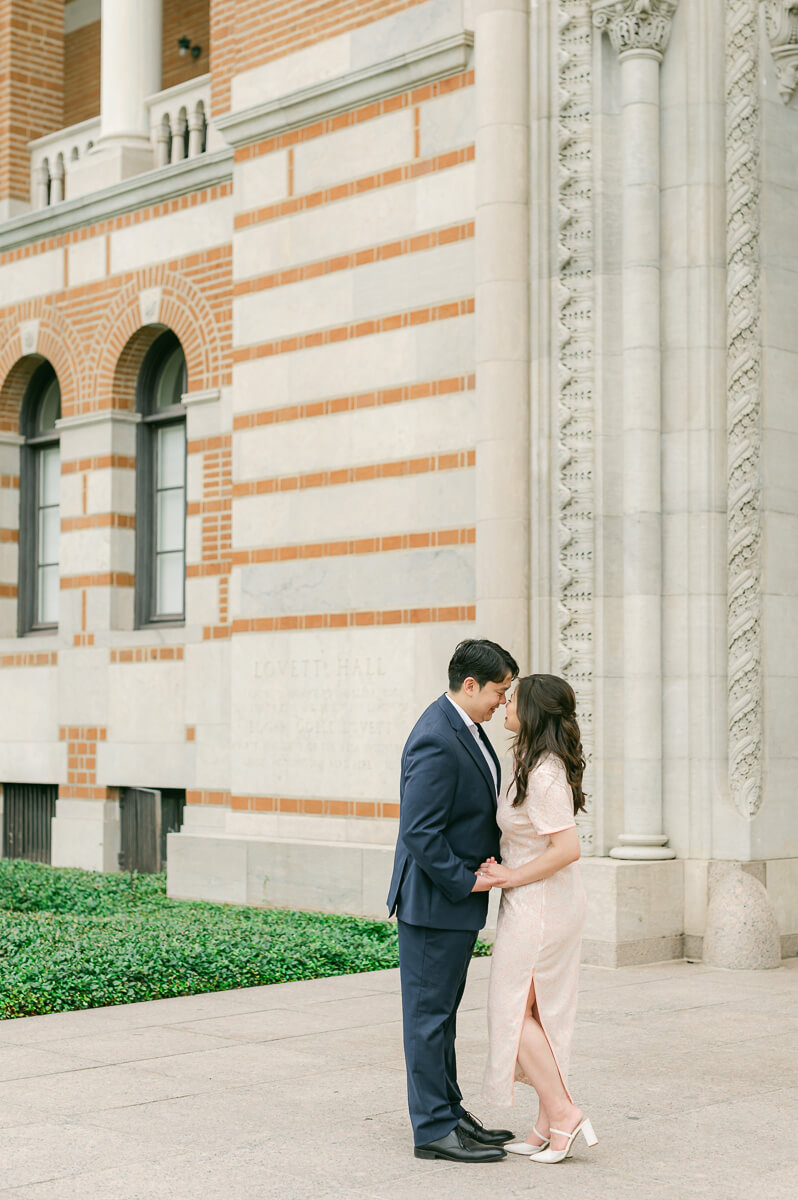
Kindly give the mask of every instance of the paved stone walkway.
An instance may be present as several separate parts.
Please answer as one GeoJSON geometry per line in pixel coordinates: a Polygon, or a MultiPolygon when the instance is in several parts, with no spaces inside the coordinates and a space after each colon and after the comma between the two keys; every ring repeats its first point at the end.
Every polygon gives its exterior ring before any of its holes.
{"type": "MultiPolygon", "coordinates": [[[[615,970],[584,968],[571,1080],[574,1095],[593,1119],[600,1145],[554,1168],[511,1157],[497,1165],[466,1166],[414,1160],[406,1116],[397,971],[0,1022],[0,1200],[477,1200],[539,1196],[549,1200],[748,1200],[755,1195],[780,1200],[798,1196],[798,959],[779,970],[759,973],[713,971],[683,962],[615,970]]],[[[507,1122],[523,1135],[533,1113],[530,1093],[522,1086],[515,1110],[492,1110],[478,1100],[484,1045],[488,960],[475,960],[461,1011],[459,1048],[460,1076],[467,1104],[488,1122],[507,1122]]]]}

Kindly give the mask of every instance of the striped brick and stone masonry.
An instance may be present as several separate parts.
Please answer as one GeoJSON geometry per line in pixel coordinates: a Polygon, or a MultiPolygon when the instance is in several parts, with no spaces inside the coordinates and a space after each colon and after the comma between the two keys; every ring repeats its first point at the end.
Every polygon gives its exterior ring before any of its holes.
{"type": "MultiPolygon", "coordinates": [[[[136,786],[186,789],[184,832],[171,836],[168,857],[172,893],[379,913],[398,812],[397,761],[402,742],[418,713],[443,687],[452,646],[475,628],[474,78],[460,4],[450,0],[376,0],[328,5],[322,22],[293,0],[279,16],[258,5],[212,5],[210,35],[213,111],[232,123],[230,179],[0,253],[0,450],[0,612],[12,702],[28,713],[36,702],[49,756],[43,766],[15,750],[16,778],[59,783],[52,861],[114,869],[118,852],[118,788],[136,786]],[[147,350],[163,327],[179,336],[187,362],[186,621],[182,627],[135,629],[137,380],[147,350]],[[15,637],[19,478],[19,412],[26,382],[41,357],[52,362],[61,386],[61,619],[57,635],[34,637],[21,656],[15,637]],[[368,66],[369,96],[355,90],[346,104],[247,134],[235,126],[243,109],[326,84],[331,46],[344,76],[368,66]],[[396,77],[393,61],[415,56],[422,36],[421,66],[396,77]]],[[[166,61],[178,27],[207,50],[202,6],[164,2],[164,84],[180,81],[166,61]]],[[[91,115],[91,65],[83,88],[72,56],[65,83],[70,119],[91,115]]],[[[86,3],[67,25],[68,50],[99,42],[86,3]]]]}
{"type": "MultiPolygon", "coordinates": [[[[313,905],[379,913],[396,825],[399,750],[419,711],[444,687],[446,662],[456,641],[475,628],[474,541],[474,73],[466,60],[456,71],[264,136],[234,137],[233,306],[231,417],[231,537],[225,548],[216,467],[212,404],[201,404],[204,439],[188,442],[195,482],[203,475],[203,498],[189,509],[189,536],[200,560],[189,567],[189,586],[213,603],[213,585],[229,579],[229,616],[203,631],[209,643],[229,646],[230,741],[227,791],[189,792],[186,824],[170,846],[170,887],[175,894],[313,905]]],[[[220,5],[213,6],[222,49],[213,83],[215,110],[234,117],[260,94],[314,87],[325,78],[331,42],[342,60],[378,61],[417,47],[420,29],[432,39],[464,35],[460,6],[436,0],[431,4],[370,2],[328,6],[323,22],[310,22],[304,5],[291,5],[294,21],[262,11],[231,32],[220,5]]]]}

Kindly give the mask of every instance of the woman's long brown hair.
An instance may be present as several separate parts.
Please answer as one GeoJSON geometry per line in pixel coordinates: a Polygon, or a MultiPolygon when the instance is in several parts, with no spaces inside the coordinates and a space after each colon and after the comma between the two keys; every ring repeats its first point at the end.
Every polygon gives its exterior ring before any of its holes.
{"type": "Polygon", "coordinates": [[[519,806],[526,797],[529,775],[545,753],[555,754],[562,760],[572,793],[575,814],[585,808],[585,799],[582,789],[582,781],[585,764],[580,732],[575,713],[575,695],[569,684],[561,678],[545,674],[534,674],[519,679],[516,692],[516,711],[520,726],[514,745],[515,768],[514,772],[515,792],[513,806],[519,806]]]}

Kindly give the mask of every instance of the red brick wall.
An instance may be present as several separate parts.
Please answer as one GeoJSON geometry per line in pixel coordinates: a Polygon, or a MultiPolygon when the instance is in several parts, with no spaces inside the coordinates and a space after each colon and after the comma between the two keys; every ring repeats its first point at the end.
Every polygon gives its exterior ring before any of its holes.
{"type": "Polygon", "coordinates": [[[27,142],[63,126],[63,77],[64,63],[63,0],[0,0],[0,199],[9,198],[28,200],[30,195],[30,172],[27,142]]]}
{"type": "Polygon", "coordinates": [[[65,35],[64,96],[64,125],[68,126],[100,115],[100,37],[101,21],[95,21],[65,35]]]}
{"type": "Polygon", "coordinates": [[[210,0],[163,0],[162,88],[166,89],[187,80],[207,73],[210,69],[210,0]],[[201,47],[201,54],[196,60],[189,55],[180,57],[177,41],[184,34],[191,39],[192,45],[197,44],[201,47]]]}
{"type": "Polygon", "coordinates": [[[230,78],[238,71],[242,71],[414,6],[425,0],[274,0],[264,3],[253,0],[211,0],[211,25],[213,32],[212,72],[213,76],[212,111],[216,116],[230,109],[230,78]]]}
{"type": "Polygon", "coordinates": [[[236,0],[211,0],[210,21],[212,53],[211,58],[211,114],[216,115],[227,112],[230,106],[230,89],[232,77],[235,71],[236,49],[235,37],[236,21],[236,0]]]}

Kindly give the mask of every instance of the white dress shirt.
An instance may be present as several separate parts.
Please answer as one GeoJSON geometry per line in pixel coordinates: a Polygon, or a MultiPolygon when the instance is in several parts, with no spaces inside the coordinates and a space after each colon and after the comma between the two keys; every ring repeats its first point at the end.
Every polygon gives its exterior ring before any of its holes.
{"type": "Polygon", "coordinates": [[[448,693],[445,693],[447,699],[458,713],[475,739],[489,767],[494,783],[494,791],[498,794],[498,779],[496,765],[485,743],[482,739],[477,725],[464,710],[464,709],[455,702],[448,693]]]}

